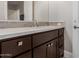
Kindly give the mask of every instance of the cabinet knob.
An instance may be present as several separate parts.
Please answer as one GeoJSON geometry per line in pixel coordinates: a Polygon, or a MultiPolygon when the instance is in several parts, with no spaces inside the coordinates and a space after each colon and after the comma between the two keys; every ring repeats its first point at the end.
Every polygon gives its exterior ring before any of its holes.
{"type": "Polygon", "coordinates": [[[23,41],[16,42],[18,43],[18,46],[22,46],[23,45],[23,41]]]}
{"type": "Polygon", "coordinates": [[[52,46],[55,44],[51,43],[51,47],[52,46]]]}
{"type": "Polygon", "coordinates": [[[49,43],[48,47],[52,46],[50,45],[49,43]]]}

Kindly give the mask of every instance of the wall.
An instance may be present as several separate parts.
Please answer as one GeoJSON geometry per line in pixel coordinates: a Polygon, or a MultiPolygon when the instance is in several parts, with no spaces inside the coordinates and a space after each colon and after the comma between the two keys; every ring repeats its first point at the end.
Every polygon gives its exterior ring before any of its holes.
{"type": "Polygon", "coordinates": [[[57,19],[58,15],[57,4],[59,2],[51,1],[49,3],[49,20],[50,22],[55,21],[60,21],[58,20],[57,19]]]}
{"type": "Polygon", "coordinates": [[[48,14],[49,14],[48,10],[49,12],[48,7],[48,1],[35,1],[34,4],[34,20],[36,20],[40,22],[40,21],[44,22],[42,21],[47,22],[48,20],[48,14]]]}
{"type": "Polygon", "coordinates": [[[32,12],[33,14],[32,7],[32,1],[24,1],[24,17],[25,21],[32,21],[32,17],[33,19],[32,15],[33,16],[32,12]]]}
{"type": "Polygon", "coordinates": [[[5,1],[1,1],[0,4],[0,20],[7,20],[7,1],[3,2],[5,1]]]}
{"type": "Polygon", "coordinates": [[[70,2],[66,1],[61,1],[61,2],[59,1],[55,2],[57,1],[52,2],[54,1],[51,2],[50,0],[49,4],[49,8],[50,6],[49,11],[50,9],[49,14],[49,21],[59,21],[57,22],[62,21],[66,22],[65,23],[65,35],[64,33],[65,37],[65,42],[64,40],[65,44],[65,50],[70,51],[68,52],[72,52],[72,26],[73,12],[73,2],[69,1],[70,2]],[[52,7],[52,8],[51,9],[51,7],[52,7]]]}

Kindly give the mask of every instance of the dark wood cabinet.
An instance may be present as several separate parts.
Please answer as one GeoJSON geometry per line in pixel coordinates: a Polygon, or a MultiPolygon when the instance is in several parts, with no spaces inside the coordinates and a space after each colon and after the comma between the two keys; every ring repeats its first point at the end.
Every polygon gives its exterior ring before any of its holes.
{"type": "Polygon", "coordinates": [[[57,39],[53,40],[52,41],[45,44],[41,46],[36,48],[33,50],[33,54],[35,58],[56,58],[56,40],[57,39]]]}
{"type": "Polygon", "coordinates": [[[28,51],[30,52],[27,52],[16,57],[19,58],[32,58],[32,51],[28,51]]]}
{"type": "Polygon", "coordinates": [[[62,29],[57,29],[44,32],[37,33],[29,35],[20,36],[18,37],[10,38],[2,40],[0,40],[0,57],[3,58],[8,58],[6,57],[11,58],[11,57],[20,58],[50,58],[63,57],[64,55],[64,28],[60,28],[62,29]]]}
{"type": "Polygon", "coordinates": [[[64,35],[60,35],[62,36],[59,36],[58,41],[59,39],[58,43],[60,44],[57,45],[62,46],[64,43],[64,35]]]}
{"type": "Polygon", "coordinates": [[[51,40],[57,38],[58,36],[58,30],[52,30],[54,31],[43,32],[45,33],[40,33],[33,35],[33,47],[35,47],[41,44],[51,40]]]}
{"type": "Polygon", "coordinates": [[[57,42],[56,44],[56,39],[48,43],[47,48],[47,58],[56,58],[56,50],[57,52],[56,48],[57,42]]]}
{"type": "Polygon", "coordinates": [[[46,45],[46,44],[33,49],[33,57],[36,58],[46,58],[46,47],[47,49],[46,45]]]}
{"type": "Polygon", "coordinates": [[[56,47],[57,43],[56,43],[58,36],[58,30],[53,30],[55,31],[50,31],[43,33],[41,33],[33,35],[33,47],[34,49],[33,50],[33,54],[35,58],[54,58],[52,57],[56,58],[56,47]],[[38,48],[34,48],[35,47],[37,47],[38,48]],[[40,46],[38,45],[42,45],[40,46]],[[36,46],[38,46],[40,47],[38,47],[36,46]]]}
{"type": "Polygon", "coordinates": [[[60,58],[58,57],[63,57],[64,55],[64,28],[60,29],[58,31],[58,39],[57,43],[58,41],[57,46],[57,57],[60,58]]]}
{"type": "Polygon", "coordinates": [[[1,51],[0,54],[1,52],[1,57],[13,57],[17,55],[30,49],[31,49],[31,37],[29,36],[22,36],[24,37],[12,38],[12,41],[11,39],[7,41],[1,42],[1,51]]]}

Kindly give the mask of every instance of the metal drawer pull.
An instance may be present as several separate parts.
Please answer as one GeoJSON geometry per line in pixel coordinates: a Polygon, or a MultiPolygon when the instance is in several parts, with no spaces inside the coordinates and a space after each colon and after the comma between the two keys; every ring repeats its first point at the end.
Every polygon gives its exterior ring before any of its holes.
{"type": "Polygon", "coordinates": [[[48,47],[52,46],[50,45],[49,43],[48,47]]]}
{"type": "Polygon", "coordinates": [[[52,46],[55,44],[51,43],[51,47],[52,46]]]}
{"type": "Polygon", "coordinates": [[[23,41],[19,41],[18,44],[18,46],[22,46],[23,45],[23,41]]]}
{"type": "Polygon", "coordinates": [[[79,28],[79,27],[75,26],[74,25],[74,29],[75,29],[79,28]]]}

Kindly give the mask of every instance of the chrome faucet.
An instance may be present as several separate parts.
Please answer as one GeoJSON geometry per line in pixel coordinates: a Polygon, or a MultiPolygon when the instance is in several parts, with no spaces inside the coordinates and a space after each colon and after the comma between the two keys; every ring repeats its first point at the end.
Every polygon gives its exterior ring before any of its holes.
{"type": "Polygon", "coordinates": [[[37,19],[34,19],[33,23],[34,21],[34,26],[37,27],[38,27],[38,24],[37,19]]]}

